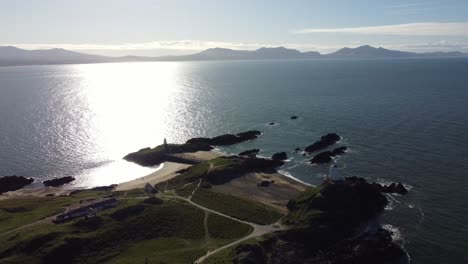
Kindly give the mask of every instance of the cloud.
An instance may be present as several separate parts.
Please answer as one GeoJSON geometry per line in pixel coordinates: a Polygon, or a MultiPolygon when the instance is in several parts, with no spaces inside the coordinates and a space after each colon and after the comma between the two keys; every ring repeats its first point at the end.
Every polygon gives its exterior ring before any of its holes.
{"type": "Polygon", "coordinates": [[[296,30],[293,31],[294,34],[329,33],[342,33],[368,35],[390,35],[413,36],[468,36],[468,22],[445,23],[439,22],[425,22],[421,23],[414,23],[390,25],[359,27],[337,28],[308,28],[296,30]]]}

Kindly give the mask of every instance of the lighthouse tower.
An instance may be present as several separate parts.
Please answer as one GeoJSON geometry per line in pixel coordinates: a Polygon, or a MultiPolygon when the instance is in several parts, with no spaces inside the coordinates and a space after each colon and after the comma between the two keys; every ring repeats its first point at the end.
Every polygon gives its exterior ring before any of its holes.
{"type": "Polygon", "coordinates": [[[335,164],[330,167],[329,175],[328,179],[330,180],[328,181],[334,182],[341,181],[342,179],[341,175],[338,169],[338,166],[335,164]]]}

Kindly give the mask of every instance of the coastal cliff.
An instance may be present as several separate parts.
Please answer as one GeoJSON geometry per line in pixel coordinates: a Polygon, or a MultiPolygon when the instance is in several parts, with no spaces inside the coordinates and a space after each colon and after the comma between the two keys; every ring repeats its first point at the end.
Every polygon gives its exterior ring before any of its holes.
{"type": "Polygon", "coordinates": [[[311,187],[292,200],[288,204],[289,213],[284,219],[284,223],[290,227],[286,230],[278,232],[254,243],[247,243],[237,246],[232,252],[232,263],[244,264],[251,263],[283,264],[304,263],[316,264],[327,263],[358,263],[362,264],[387,263],[394,263],[404,260],[406,255],[402,248],[395,244],[392,240],[390,232],[377,226],[372,229],[368,227],[368,223],[372,222],[384,209],[388,202],[377,185],[369,183],[365,179],[354,177],[350,177],[342,181],[334,183],[325,183],[317,187],[311,187]]]}

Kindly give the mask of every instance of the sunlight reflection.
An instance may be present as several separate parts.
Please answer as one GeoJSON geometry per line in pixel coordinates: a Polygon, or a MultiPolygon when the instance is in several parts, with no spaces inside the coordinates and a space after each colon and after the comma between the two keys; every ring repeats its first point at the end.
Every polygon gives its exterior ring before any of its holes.
{"type": "Polygon", "coordinates": [[[144,147],[157,145],[161,143],[163,138],[168,136],[164,134],[165,122],[171,100],[175,98],[179,92],[178,77],[179,64],[170,62],[164,63],[125,63],[78,65],[74,66],[77,73],[82,77],[81,90],[83,101],[90,113],[89,123],[85,129],[94,139],[94,160],[101,160],[109,163],[94,169],[86,170],[80,178],[84,181],[78,185],[98,185],[121,182],[137,178],[149,173],[155,169],[145,168],[123,161],[122,157],[126,154],[144,147]]]}

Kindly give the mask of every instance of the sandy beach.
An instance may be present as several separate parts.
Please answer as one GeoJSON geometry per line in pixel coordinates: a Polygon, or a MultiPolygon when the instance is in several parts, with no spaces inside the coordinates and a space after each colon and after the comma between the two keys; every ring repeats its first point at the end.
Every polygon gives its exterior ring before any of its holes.
{"type": "MultiPolygon", "coordinates": [[[[161,182],[166,181],[176,176],[177,174],[176,172],[180,170],[192,166],[188,164],[177,163],[171,162],[165,162],[162,168],[148,175],[127,182],[121,183],[117,186],[115,190],[120,191],[128,190],[138,188],[142,188],[148,183],[154,186],[156,184],[161,182]]],[[[213,159],[224,155],[220,152],[216,151],[197,151],[199,152],[189,153],[174,154],[174,156],[182,157],[182,158],[196,161],[201,162],[213,159]]]]}
{"type": "Polygon", "coordinates": [[[119,184],[114,190],[121,191],[128,190],[138,188],[143,188],[148,182],[152,185],[168,180],[172,178],[177,175],[177,171],[191,166],[192,165],[170,162],[165,162],[162,168],[148,175],[126,182],[119,184]]]}

